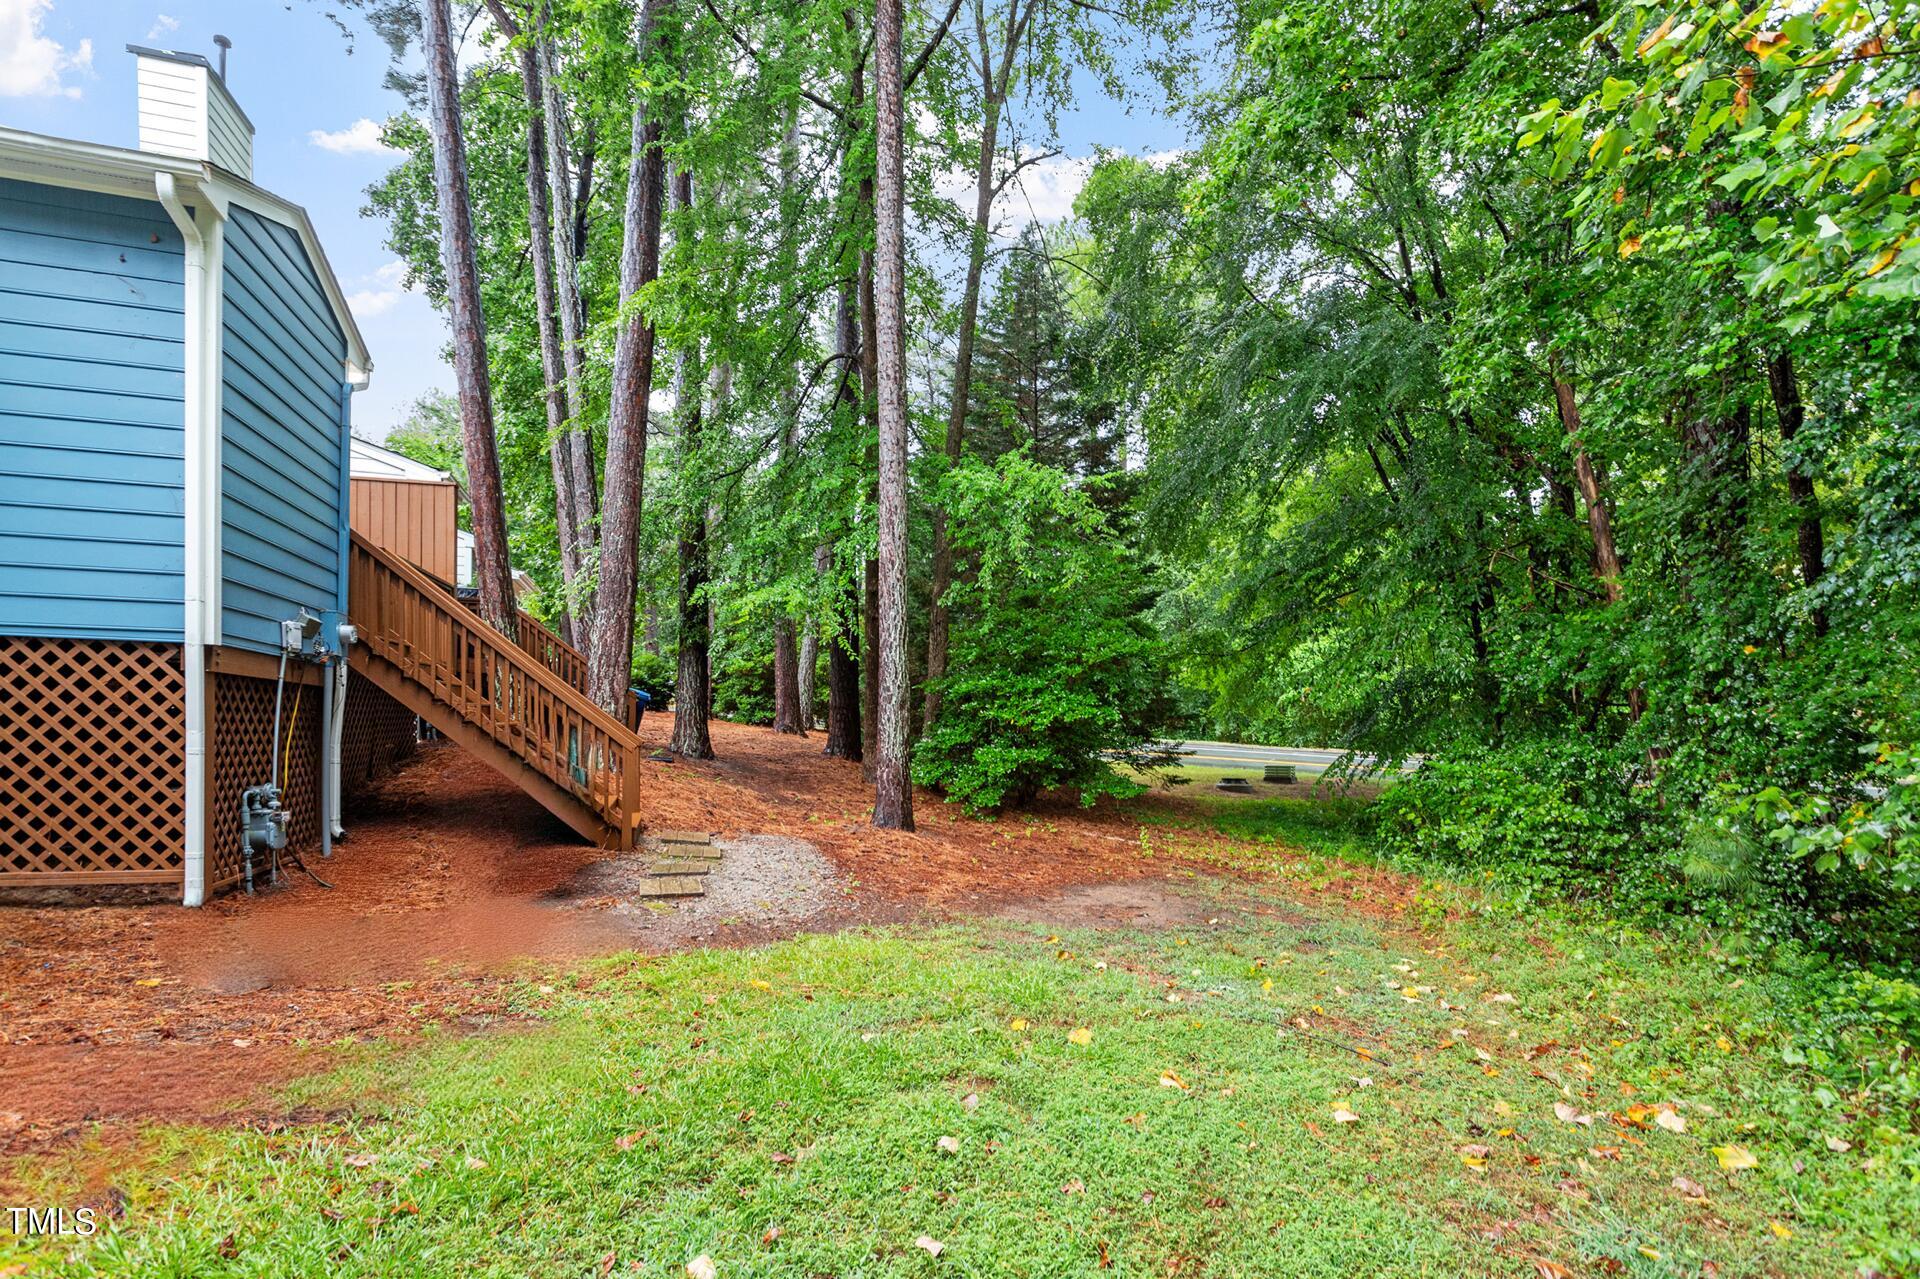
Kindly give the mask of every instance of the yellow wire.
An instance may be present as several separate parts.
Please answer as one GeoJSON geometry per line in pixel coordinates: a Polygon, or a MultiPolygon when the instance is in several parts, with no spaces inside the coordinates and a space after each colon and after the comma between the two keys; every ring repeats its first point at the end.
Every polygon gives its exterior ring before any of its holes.
{"type": "Polygon", "coordinates": [[[291,748],[294,738],[294,732],[297,724],[303,685],[296,685],[296,696],[283,749],[283,758],[280,773],[287,790],[291,790],[290,759],[291,748]]]}

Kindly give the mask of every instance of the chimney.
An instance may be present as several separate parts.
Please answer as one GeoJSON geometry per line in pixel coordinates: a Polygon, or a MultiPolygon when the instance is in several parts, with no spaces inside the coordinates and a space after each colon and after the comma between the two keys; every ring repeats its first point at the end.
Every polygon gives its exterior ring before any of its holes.
{"type": "Polygon", "coordinates": [[[222,65],[216,69],[202,55],[130,45],[126,47],[136,58],[139,148],[144,151],[210,162],[242,179],[252,179],[253,127],[227,88],[224,75],[226,54],[232,43],[223,36],[215,36],[222,65]]]}

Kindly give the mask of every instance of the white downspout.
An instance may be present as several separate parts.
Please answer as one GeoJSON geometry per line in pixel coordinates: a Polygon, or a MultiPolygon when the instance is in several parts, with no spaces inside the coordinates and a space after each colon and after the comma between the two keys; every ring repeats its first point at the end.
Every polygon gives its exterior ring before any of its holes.
{"type": "Polygon", "coordinates": [[[201,220],[188,213],[172,173],[155,173],[156,195],[182,236],[184,247],[183,386],[183,541],[185,721],[183,905],[200,907],[205,899],[208,816],[207,807],[206,650],[218,597],[218,343],[207,340],[218,320],[218,257],[222,245],[221,222],[204,193],[200,194],[201,220]]]}
{"type": "Polygon", "coordinates": [[[358,637],[352,625],[342,624],[339,629],[338,646],[339,651],[332,673],[331,719],[327,726],[329,734],[326,788],[326,820],[328,824],[328,845],[344,836],[345,832],[341,819],[342,809],[342,773],[343,743],[349,683],[348,650],[358,637]]]}

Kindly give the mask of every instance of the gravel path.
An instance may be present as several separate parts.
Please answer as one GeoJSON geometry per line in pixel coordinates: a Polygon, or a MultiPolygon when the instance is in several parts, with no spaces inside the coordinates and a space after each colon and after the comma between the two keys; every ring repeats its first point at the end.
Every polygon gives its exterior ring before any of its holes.
{"type": "Polygon", "coordinates": [[[588,866],[558,891],[573,908],[598,910],[639,934],[646,945],[661,947],[710,940],[723,929],[730,936],[786,933],[815,918],[847,906],[843,880],[833,864],[806,840],[776,835],[741,835],[712,841],[723,857],[705,878],[704,896],[679,898],[646,898],[648,869],[656,859],[674,854],[649,837],[641,851],[588,866]]]}

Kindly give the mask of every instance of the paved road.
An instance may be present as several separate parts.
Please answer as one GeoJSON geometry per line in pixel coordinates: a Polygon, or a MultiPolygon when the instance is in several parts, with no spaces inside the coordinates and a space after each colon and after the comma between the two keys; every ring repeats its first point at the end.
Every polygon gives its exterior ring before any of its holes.
{"type": "MultiPolygon", "coordinates": [[[[1337,749],[1271,746],[1205,741],[1180,741],[1165,743],[1187,762],[1216,767],[1245,766],[1252,774],[1268,763],[1294,763],[1301,773],[1317,775],[1346,753],[1337,749]]],[[[1416,761],[1408,761],[1402,771],[1411,771],[1418,766],[1416,761]]]]}

